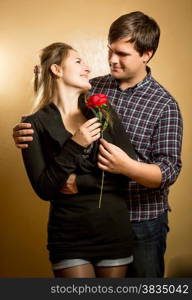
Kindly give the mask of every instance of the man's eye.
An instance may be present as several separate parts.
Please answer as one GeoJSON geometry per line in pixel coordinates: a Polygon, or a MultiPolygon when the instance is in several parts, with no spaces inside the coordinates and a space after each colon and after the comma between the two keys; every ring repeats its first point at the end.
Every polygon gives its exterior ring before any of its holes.
{"type": "Polygon", "coordinates": [[[118,56],[123,57],[129,56],[129,54],[128,53],[124,53],[121,52],[117,53],[118,56]]]}

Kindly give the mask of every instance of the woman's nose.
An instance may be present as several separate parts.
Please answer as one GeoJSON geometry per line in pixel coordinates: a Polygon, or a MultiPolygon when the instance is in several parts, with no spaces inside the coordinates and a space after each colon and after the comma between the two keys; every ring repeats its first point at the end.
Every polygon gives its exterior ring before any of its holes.
{"type": "Polygon", "coordinates": [[[90,65],[89,67],[85,62],[84,67],[86,72],[88,73],[92,72],[91,71],[90,65]]]}

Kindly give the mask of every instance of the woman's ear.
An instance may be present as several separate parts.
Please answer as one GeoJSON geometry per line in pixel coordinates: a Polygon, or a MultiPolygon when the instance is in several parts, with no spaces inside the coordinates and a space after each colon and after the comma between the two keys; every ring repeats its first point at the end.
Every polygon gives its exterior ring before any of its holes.
{"type": "Polygon", "coordinates": [[[62,66],[60,66],[56,64],[52,64],[50,68],[52,72],[55,76],[59,78],[63,76],[63,71],[61,67],[62,66]]]}

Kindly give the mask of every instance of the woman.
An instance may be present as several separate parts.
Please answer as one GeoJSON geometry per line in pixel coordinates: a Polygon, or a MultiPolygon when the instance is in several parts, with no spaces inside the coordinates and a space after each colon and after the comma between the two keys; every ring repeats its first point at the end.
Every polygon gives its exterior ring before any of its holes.
{"type": "MultiPolygon", "coordinates": [[[[35,79],[36,105],[33,114],[26,118],[24,122],[31,122],[34,132],[33,140],[28,148],[22,150],[23,158],[27,173],[33,188],[40,198],[50,201],[50,210],[48,226],[48,247],[50,259],[55,277],[125,277],[127,266],[133,259],[132,255],[133,233],[129,223],[126,204],[123,193],[128,178],[120,175],[105,173],[103,194],[101,207],[98,206],[99,197],[101,186],[101,177],[102,173],[97,166],[97,157],[101,126],[98,120],[86,106],[83,95],[91,88],[88,77],[90,70],[71,46],[63,43],[54,43],[43,49],[40,58],[40,68],[35,68],[35,79]],[[68,194],[65,187],[68,177],[76,175],[77,189],[75,194],[68,194]]],[[[135,153],[115,113],[110,109],[111,118],[110,125],[104,132],[104,138],[120,147],[134,158],[135,153]]]]}

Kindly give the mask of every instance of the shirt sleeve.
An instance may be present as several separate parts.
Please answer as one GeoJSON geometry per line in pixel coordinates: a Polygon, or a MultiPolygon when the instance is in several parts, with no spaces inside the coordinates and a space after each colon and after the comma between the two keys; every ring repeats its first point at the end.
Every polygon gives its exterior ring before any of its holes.
{"type": "Polygon", "coordinates": [[[51,200],[57,197],[60,190],[68,178],[71,173],[75,172],[76,166],[76,160],[77,156],[84,152],[85,148],[74,142],[72,139],[68,138],[61,149],[60,153],[56,156],[49,162],[46,161],[43,153],[42,146],[36,122],[30,119],[25,119],[25,122],[30,122],[34,130],[33,139],[30,143],[28,148],[22,150],[22,154],[25,167],[30,181],[33,188],[39,197],[45,200],[51,200]]]}
{"type": "Polygon", "coordinates": [[[155,129],[155,134],[153,135],[152,146],[153,144],[152,154],[153,158],[152,159],[153,163],[159,166],[162,173],[162,177],[161,188],[173,184],[176,180],[180,172],[182,164],[181,161],[182,136],[183,132],[183,126],[182,117],[178,106],[176,102],[170,101],[168,105],[164,109],[159,120],[158,124],[155,129]]]}

